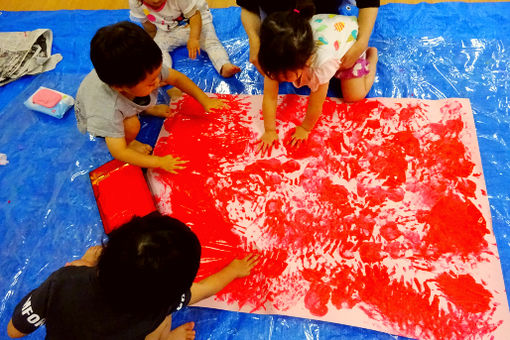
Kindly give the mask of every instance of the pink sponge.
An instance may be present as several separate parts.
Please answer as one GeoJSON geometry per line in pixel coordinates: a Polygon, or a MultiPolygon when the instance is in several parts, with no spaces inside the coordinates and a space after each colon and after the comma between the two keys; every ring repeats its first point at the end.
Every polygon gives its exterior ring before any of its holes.
{"type": "Polygon", "coordinates": [[[37,91],[32,98],[32,102],[35,104],[41,105],[48,108],[52,108],[57,105],[58,102],[62,99],[62,95],[58,92],[46,88],[42,88],[37,91]]]}
{"type": "Polygon", "coordinates": [[[62,118],[67,110],[74,105],[74,99],[70,96],[61,92],[41,86],[41,87],[24,102],[25,106],[33,110],[41,112],[52,116],[58,118],[62,118]]]}

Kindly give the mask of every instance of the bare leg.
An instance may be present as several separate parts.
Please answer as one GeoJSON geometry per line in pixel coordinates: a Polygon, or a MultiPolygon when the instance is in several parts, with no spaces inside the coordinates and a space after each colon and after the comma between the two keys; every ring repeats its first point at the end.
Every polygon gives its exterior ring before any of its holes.
{"type": "Polygon", "coordinates": [[[367,60],[369,63],[369,73],[361,78],[341,79],[341,86],[343,97],[346,102],[355,102],[364,99],[370,90],[373,84],[375,79],[376,69],[378,59],[377,48],[371,47],[366,50],[367,60]]]}
{"type": "Polygon", "coordinates": [[[135,139],[140,131],[140,122],[137,115],[124,119],[123,124],[124,122],[124,131],[125,135],[126,143],[129,147],[140,153],[144,154],[148,154],[152,151],[152,147],[150,145],[146,144],[140,142],[135,139]]]}
{"type": "Polygon", "coordinates": [[[369,47],[366,52],[367,59],[369,63],[369,73],[365,76],[364,77],[366,94],[364,95],[366,96],[370,90],[374,82],[375,78],[376,71],[378,59],[378,52],[377,48],[373,47],[369,47]]]}
{"type": "Polygon", "coordinates": [[[141,127],[139,119],[137,115],[135,115],[124,119],[123,123],[124,125],[124,132],[127,145],[128,144],[135,139],[139,132],[141,127]]]}

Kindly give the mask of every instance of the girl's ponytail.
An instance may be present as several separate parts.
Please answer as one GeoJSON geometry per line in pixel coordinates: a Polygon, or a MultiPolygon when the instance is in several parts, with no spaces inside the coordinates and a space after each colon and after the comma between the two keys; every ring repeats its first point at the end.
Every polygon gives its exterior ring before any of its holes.
{"type": "Polygon", "coordinates": [[[314,2],[311,0],[296,0],[295,10],[293,8],[293,12],[298,14],[304,18],[305,20],[309,20],[313,15],[315,15],[316,8],[314,2]]]}

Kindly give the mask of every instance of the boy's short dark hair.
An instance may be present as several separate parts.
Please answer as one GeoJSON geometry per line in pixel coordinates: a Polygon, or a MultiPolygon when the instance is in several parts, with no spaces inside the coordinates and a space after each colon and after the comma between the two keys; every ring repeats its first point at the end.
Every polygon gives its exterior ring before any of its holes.
{"type": "Polygon", "coordinates": [[[126,21],[100,28],[91,40],[90,53],[91,60],[99,78],[108,85],[133,87],[145,79],[146,75],[158,68],[162,63],[162,53],[160,49],[151,37],[145,32],[143,28],[133,23],[126,21]]]}
{"type": "Polygon", "coordinates": [[[98,281],[105,294],[105,298],[111,299],[112,303],[120,308],[137,313],[155,312],[167,309],[179,302],[183,294],[188,292],[195,278],[199,267],[201,248],[197,237],[185,224],[174,218],[155,212],[143,217],[135,217],[130,221],[109,234],[109,239],[104,247],[98,262],[98,281]]]}

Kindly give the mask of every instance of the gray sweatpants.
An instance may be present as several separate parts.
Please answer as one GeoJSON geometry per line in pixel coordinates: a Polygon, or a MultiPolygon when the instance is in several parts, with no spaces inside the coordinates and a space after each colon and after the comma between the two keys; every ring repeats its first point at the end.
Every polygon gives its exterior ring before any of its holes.
{"type": "MultiPolygon", "coordinates": [[[[219,74],[223,65],[230,62],[229,58],[223,46],[217,37],[213,24],[211,23],[202,24],[202,28],[200,38],[200,48],[207,53],[214,67],[219,74]]],[[[181,46],[186,46],[189,38],[190,30],[189,24],[185,26],[178,26],[170,31],[158,30],[154,39],[157,44],[163,52],[163,64],[168,67],[172,67],[172,61],[169,52],[181,46]]]]}

